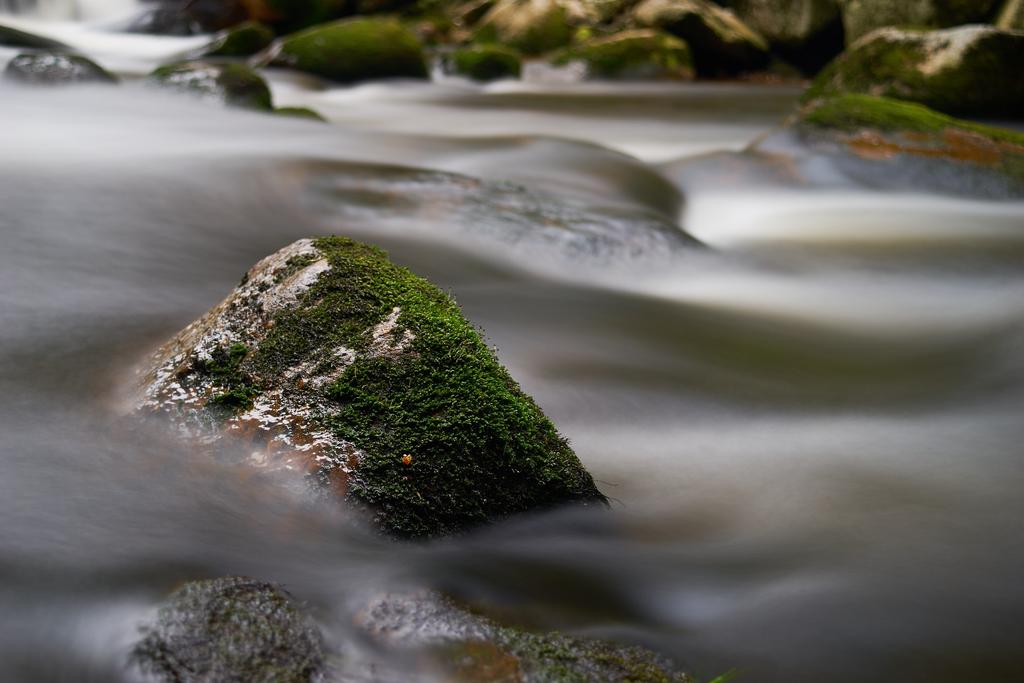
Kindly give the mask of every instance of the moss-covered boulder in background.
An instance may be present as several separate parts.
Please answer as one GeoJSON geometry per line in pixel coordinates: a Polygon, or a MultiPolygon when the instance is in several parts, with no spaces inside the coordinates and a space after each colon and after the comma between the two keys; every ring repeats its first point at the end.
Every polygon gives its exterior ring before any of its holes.
{"type": "Polygon", "coordinates": [[[713,4],[707,0],[644,0],[633,10],[632,21],[640,26],[661,29],[685,41],[692,51],[697,74],[711,76],[732,74],[764,68],[769,63],[768,42],[745,24],[731,11],[713,4]]]}
{"type": "Polygon", "coordinates": [[[913,101],[946,113],[982,117],[1007,117],[1024,118],[1024,81],[1020,67],[1024,46],[1024,33],[1003,31],[991,27],[969,26],[939,31],[913,31],[890,28],[881,29],[862,38],[820,73],[804,97],[806,102],[824,96],[846,93],[861,93],[913,101]]]}
{"type": "Polygon", "coordinates": [[[522,58],[515,50],[497,45],[475,45],[455,50],[451,56],[451,67],[453,72],[478,81],[488,81],[505,78],[517,78],[521,75],[522,63],[522,58]]]}
{"type": "Polygon", "coordinates": [[[727,5],[744,23],[768,41],[772,50],[807,73],[815,73],[844,49],[844,33],[839,0],[730,0],[727,5]]]}
{"type": "Polygon", "coordinates": [[[117,82],[116,78],[94,62],[82,56],[59,53],[27,53],[18,55],[9,62],[4,72],[4,78],[19,83],[37,85],[63,85],[81,83],[99,83],[112,84],[117,82]]]}
{"type": "Polygon", "coordinates": [[[561,0],[498,0],[480,21],[475,34],[476,40],[481,43],[498,43],[515,48],[523,53],[533,55],[542,54],[566,46],[571,42],[575,27],[579,22],[579,17],[574,17],[566,3],[561,0]]]}
{"type": "Polygon", "coordinates": [[[133,650],[132,659],[138,666],[158,680],[173,683],[207,681],[222,683],[307,683],[318,680],[324,666],[323,646],[318,628],[288,593],[275,585],[249,579],[232,577],[189,583],[171,595],[160,611],[155,622],[145,628],[143,638],[133,650]]]}
{"type": "Polygon", "coordinates": [[[273,43],[275,36],[272,30],[264,24],[253,21],[247,21],[224,31],[216,36],[207,54],[211,56],[236,57],[247,57],[255,54],[267,48],[273,43]]]}
{"type": "Polygon", "coordinates": [[[422,47],[415,35],[397,21],[392,19],[358,18],[339,21],[312,28],[283,38],[275,46],[271,64],[290,67],[336,81],[346,83],[385,78],[427,78],[428,70],[422,47]]]}
{"type": "Polygon", "coordinates": [[[244,64],[221,64],[198,61],[190,61],[161,67],[153,71],[148,78],[149,82],[161,87],[177,90],[200,98],[216,101],[237,107],[268,111],[272,110],[272,96],[267,84],[259,74],[244,64]]]}
{"type": "Polygon", "coordinates": [[[71,48],[62,42],[16,29],[6,26],[0,25],[0,46],[9,47],[57,51],[67,50],[71,48]]]}
{"type": "Polygon", "coordinates": [[[522,392],[449,297],[428,282],[390,263],[381,251],[340,237],[298,241],[255,265],[227,299],[184,330],[153,357],[143,375],[141,413],[169,420],[178,434],[193,434],[197,448],[221,452],[234,441],[249,455],[249,463],[266,471],[305,472],[311,489],[347,499],[354,507],[368,511],[380,529],[400,537],[426,537],[461,531],[512,515],[570,503],[603,504],[605,500],[569,446],[532,400],[522,392]]]}
{"type": "Polygon", "coordinates": [[[1013,30],[1024,31],[1024,0],[1006,0],[997,17],[996,22],[996,27],[1006,30],[1013,30]]]}
{"type": "Polygon", "coordinates": [[[694,75],[691,55],[688,46],[681,40],[656,30],[640,29],[618,33],[611,36],[589,40],[556,53],[552,58],[553,64],[562,65],[578,60],[585,64],[589,76],[598,78],[647,79],[665,78],[676,79],[691,79],[694,75]]]}
{"type": "Polygon", "coordinates": [[[866,34],[883,27],[915,27],[925,29],[939,29],[974,23],[984,23],[993,19],[999,0],[842,0],[842,11],[847,43],[851,44],[866,34]]]}

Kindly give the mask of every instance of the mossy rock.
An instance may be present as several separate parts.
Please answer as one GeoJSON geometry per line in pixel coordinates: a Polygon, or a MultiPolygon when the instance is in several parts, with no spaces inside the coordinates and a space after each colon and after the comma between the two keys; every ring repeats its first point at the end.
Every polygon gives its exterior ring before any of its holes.
{"type": "Polygon", "coordinates": [[[191,61],[160,67],[152,72],[148,78],[149,82],[162,87],[177,90],[204,99],[213,100],[237,107],[267,111],[273,110],[271,92],[262,77],[251,68],[243,64],[224,64],[199,61],[191,61]]]}
{"type": "Polygon", "coordinates": [[[451,56],[451,65],[453,72],[478,81],[489,81],[506,78],[517,78],[521,75],[522,59],[517,51],[498,45],[476,45],[455,50],[451,56]]]}
{"type": "Polygon", "coordinates": [[[269,27],[259,22],[248,21],[221,32],[216,38],[207,53],[209,56],[230,57],[246,57],[251,56],[269,47],[275,39],[275,34],[269,27]]]}
{"type": "Polygon", "coordinates": [[[463,531],[504,517],[570,503],[603,505],[606,501],[565,440],[503,368],[451,298],[426,281],[390,263],[382,251],[341,237],[299,241],[256,264],[227,299],[164,346],[151,360],[144,374],[140,412],[170,420],[178,433],[191,433],[199,446],[240,439],[253,465],[268,471],[301,471],[314,490],[345,498],[354,507],[368,511],[379,528],[397,537],[428,537],[463,531]]]}
{"type": "Polygon", "coordinates": [[[985,23],[993,19],[1000,0],[843,0],[842,6],[843,18],[847,42],[851,44],[871,32],[879,28],[912,26],[924,29],[939,29],[974,23],[985,23]]]}
{"type": "Polygon", "coordinates": [[[281,107],[274,109],[273,113],[280,116],[312,120],[323,122],[327,122],[327,119],[313,109],[305,107],[281,107]]]}
{"type": "Polygon", "coordinates": [[[773,51],[806,73],[815,73],[843,51],[845,45],[843,22],[838,0],[730,0],[727,5],[746,25],[766,39],[773,51]]]}
{"type": "Polygon", "coordinates": [[[4,72],[4,78],[14,82],[35,85],[62,85],[91,83],[112,84],[117,82],[117,78],[94,62],[83,56],[59,53],[27,53],[18,55],[9,62],[4,72]]]}
{"type": "Polygon", "coordinates": [[[545,53],[564,47],[572,41],[575,28],[579,23],[579,17],[574,17],[563,0],[498,0],[480,22],[475,32],[475,40],[480,43],[497,43],[511,47],[525,54],[536,55],[545,53]]]}
{"type": "Polygon", "coordinates": [[[143,638],[133,650],[132,660],[147,673],[166,683],[196,683],[200,681],[215,681],[219,683],[307,683],[318,680],[324,666],[323,645],[317,627],[290,595],[279,586],[250,579],[233,577],[188,583],[171,595],[153,623],[145,628],[143,638]]]}
{"type": "Polygon", "coordinates": [[[874,185],[895,189],[932,191],[944,194],[997,198],[1024,198],[1024,133],[953,118],[918,104],[864,95],[843,95],[814,102],[803,109],[790,125],[807,146],[835,158],[846,158],[840,162],[850,172],[874,185]]]}
{"type": "Polygon", "coordinates": [[[997,27],[1006,30],[1011,30],[1024,31],[1024,0],[1005,0],[1005,3],[998,15],[995,23],[997,27]]]}
{"type": "Polygon", "coordinates": [[[664,78],[685,80],[694,78],[692,59],[688,46],[684,42],[674,37],[656,30],[642,29],[618,33],[608,37],[592,39],[558,52],[551,58],[554,65],[564,65],[574,61],[585,63],[589,77],[621,79],[651,79],[664,78]]]}
{"type": "Polygon", "coordinates": [[[767,41],[744,23],[733,13],[706,0],[644,0],[632,11],[633,22],[639,26],[661,29],[686,42],[693,54],[693,61],[698,74],[705,76],[729,75],[757,70],[766,67],[770,60],[767,41]]]}
{"type": "Polygon", "coordinates": [[[1024,118],[1024,82],[1020,67],[1020,56],[1024,50],[1024,33],[998,30],[992,27],[966,26],[942,31],[915,31],[890,28],[877,30],[862,39],[820,73],[804,97],[804,101],[837,94],[860,93],[912,101],[949,114],[998,118],[1024,118]]]}
{"type": "Polygon", "coordinates": [[[47,38],[6,26],[0,25],[0,46],[7,47],[55,51],[71,50],[69,46],[59,41],[47,38]]]}
{"type": "Polygon", "coordinates": [[[416,36],[398,21],[392,19],[356,18],[318,26],[284,38],[276,44],[276,51],[271,64],[293,68],[343,83],[389,78],[427,78],[428,70],[422,47],[416,36]]]}
{"type": "Polygon", "coordinates": [[[604,640],[571,636],[556,632],[536,633],[504,625],[468,610],[437,594],[421,593],[416,595],[386,595],[372,602],[357,618],[365,631],[387,652],[408,653],[415,650],[447,676],[441,679],[462,683],[497,681],[504,683],[694,683],[693,679],[682,672],[668,659],[648,649],[604,640]]]}

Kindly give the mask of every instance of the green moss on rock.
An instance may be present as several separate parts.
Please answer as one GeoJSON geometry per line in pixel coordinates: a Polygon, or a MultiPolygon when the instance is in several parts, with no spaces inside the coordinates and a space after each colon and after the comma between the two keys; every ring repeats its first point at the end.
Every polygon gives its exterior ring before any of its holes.
{"type": "Polygon", "coordinates": [[[275,65],[286,66],[344,83],[376,79],[405,77],[410,78],[427,78],[428,70],[422,47],[415,35],[395,19],[358,18],[340,21],[315,27],[284,38],[277,44],[277,51],[272,60],[275,65]]]}
{"type": "Polygon", "coordinates": [[[633,11],[633,21],[640,26],[661,29],[685,41],[692,51],[698,74],[712,76],[750,71],[765,67],[769,62],[768,44],[766,40],[741,21],[735,14],[706,0],[644,0],[633,11]]]}
{"type": "Polygon", "coordinates": [[[499,43],[513,48],[527,55],[539,55],[566,46],[571,42],[578,20],[572,16],[564,3],[559,0],[498,0],[481,21],[476,30],[475,38],[478,43],[499,43]]]}
{"type": "Polygon", "coordinates": [[[4,79],[20,83],[35,85],[63,85],[87,83],[113,84],[117,82],[117,78],[92,61],[82,56],[58,53],[28,53],[16,55],[7,65],[4,71],[4,79]]]}
{"type": "Polygon", "coordinates": [[[462,531],[503,517],[569,503],[606,503],[566,441],[499,363],[451,298],[428,282],[389,262],[382,251],[341,237],[299,241],[256,265],[227,300],[160,350],[146,375],[144,412],[165,414],[183,431],[192,430],[208,445],[210,431],[224,435],[257,434],[260,467],[306,468],[312,481],[347,498],[350,503],[369,512],[378,527],[401,538],[427,537],[462,531]],[[246,392],[231,415],[221,413],[238,391],[246,392]]]}
{"type": "Polygon", "coordinates": [[[939,29],[974,23],[985,23],[992,19],[999,0],[844,0],[842,4],[843,18],[848,44],[877,29],[892,26],[915,26],[924,29],[939,29]]]}
{"type": "Polygon", "coordinates": [[[216,681],[220,683],[308,683],[318,679],[324,666],[321,637],[314,623],[306,616],[288,593],[275,585],[244,578],[233,577],[189,583],[171,595],[160,611],[154,623],[145,628],[143,639],[134,648],[132,658],[135,663],[158,680],[173,683],[197,681],[216,681]]]}
{"type": "Polygon", "coordinates": [[[253,21],[247,21],[224,31],[217,36],[207,54],[211,56],[232,57],[247,57],[255,54],[267,48],[273,43],[275,36],[273,31],[267,26],[261,23],[253,21]]]}
{"type": "Polygon", "coordinates": [[[592,39],[561,51],[552,57],[552,63],[562,65],[575,61],[582,61],[587,67],[588,75],[600,78],[663,78],[690,79],[694,75],[691,55],[688,46],[682,41],[659,31],[642,29],[619,33],[608,37],[592,39]]]}
{"type": "Polygon", "coordinates": [[[273,113],[277,115],[288,117],[313,120],[323,122],[328,121],[321,114],[311,108],[303,107],[282,107],[274,109],[273,113]]]}
{"type": "Polygon", "coordinates": [[[505,78],[517,78],[521,75],[522,59],[517,51],[498,45],[475,45],[455,50],[451,56],[452,71],[478,81],[488,81],[505,78]]]}
{"type": "Polygon", "coordinates": [[[983,117],[1024,117],[1024,83],[1019,66],[1019,57],[1024,49],[1024,33],[1003,31],[990,27],[968,26],[942,31],[913,31],[897,29],[882,29],[866,36],[821,72],[804,97],[804,101],[842,93],[859,93],[914,101],[945,113],[983,117]]]}
{"type": "Polygon", "coordinates": [[[152,72],[148,78],[149,82],[162,87],[176,90],[205,99],[213,99],[233,106],[268,111],[272,110],[272,98],[270,90],[261,76],[248,66],[236,63],[228,64],[220,64],[198,61],[191,61],[161,67],[152,72]]]}

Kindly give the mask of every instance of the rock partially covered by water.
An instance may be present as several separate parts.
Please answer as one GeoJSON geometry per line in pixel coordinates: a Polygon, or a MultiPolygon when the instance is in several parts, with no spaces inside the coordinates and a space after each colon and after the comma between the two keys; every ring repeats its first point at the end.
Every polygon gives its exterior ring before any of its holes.
{"type": "Polygon", "coordinates": [[[116,78],[93,61],[79,55],[46,53],[26,53],[17,56],[9,62],[4,72],[4,78],[20,83],[38,85],[63,85],[79,83],[99,83],[112,84],[117,82],[116,78]]]}
{"type": "Polygon", "coordinates": [[[996,118],[1007,117],[1024,118],[1024,85],[1020,65],[1020,56],[1024,51],[1024,32],[1005,31],[985,26],[966,26],[953,29],[928,32],[887,28],[873,32],[854,44],[819,75],[806,95],[805,100],[840,93],[860,93],[909,100],[949,114],[996,118]]]}
{"type": "MultiPolygon", "coordinates": [[[[847,95],[815,103],[801,113],[790,127],[811,150],[828,157],[849,176],[883,189],[903,189],[992,198],[1024,198],[1024,134],[953,118],[912,103],[860,95],[847,95]]],[[[770,150],[773,142],[769,139],[761,143],[761,149],[770,150]]]]}
{"type": "Polygon", "coordinates": [[[522,59],[518,52],[512,49],[497,45],[475,45],[455,50],[451,56],[452,71],[478,81],[490,81],[505,78],[517,78],[521,75],[522,59]]]}
{"type": "Polygon", "coordinates": [[[699,74],[713,76],[755,70],[767,66],[769,58],[767,41],[745,24],[731,11],[716,5],[707,0],[644,0],[633,10],[633,20],[640,26],[661,29],[685,41],[693,52],[694,63],[699,74]]]}
{"type": "Polygon", "coordinates": [[[694,75],[692,59],[688,46],[681,40],[656,30],[640,29],[623,32],[606,37],[588,40],[559,52],[551,58],[554,64],[561,65],[576,61],[582,62],[586,68],[588,76],[596,78],[625,79],[674,79],[685,80],[692,79],[694,75]]]}
{"type": "Polygon", "coordinates": [[[319,680],[324,666],[323,647],[318,629],[287,592],[275,585],[249,579],[232,577],[190,583],[175,592],[161,609],[155,622],[145,628],[143,640],[134,648],[132,658],[139,666],[158,680],[170,683],[306,683],[319,680]]]}
{"type": "Polygon", "coordinates": [[[321,25],[284,38],[272,48],[271,64],[289,67],[343,83],[390,78],[427,78],[428,70],[422,47],[415,35],[399,22],[391,19],[357,18],[321,25]]]}
{"type": "Polygon", "coordinates": [[[224,64],[199,61],[191,61],[160,67],[149,76],[149,81],[161,87],[177,90],[197,97],[239,107],[267,111],[272,110],[272,96],[267,84],[259,74],[244,64],[224,64]]]}
{"type": "Polygon", "coordinates": [[[535,633],[502,625],[488,618],[468,612],[438,594],[422,593],[414,595],[384,595],[372,601],[358,616],[359,627],[387,651],[404,652],[417,651],[437,670],[439,679],[470,682],[497,681],[505,683],[693,683],[693,679],[677,669],[671,661],[645,648],[589,638],[574,637],[559,633],[535,633]]]}
{"type": "Polygon", "coordinates": [[[272,44],[275,36],[272,30],[264,24],[253,21],[247,21],[225,30],[216,36],[207,53],[212,56],[233,57],[247,57],[262,51],[272,44]]]}
{"type": "Polygon", "coordinates": [[[843,19],[848,42],[852,42],[879,28],[893,26],[910,26],[933,29],[944,28],[973,23],[982,23],[991,20],[1000,0],[842,0],[843,19]]]}
{"type": "Polygon", "coordinates": [[[398,537],[426,537],[462,531],[507,516],[569,503],[602,504],[606,501],[565,440],[504,369],[448,296],[426,281],[390,263],[382,251],[342,238],[297,241],[255,265],[227,298],[153,355],[143,374],[140,411],[165,418],[186,438],[216,454],[242,447],[253,467],[302,473],[316,490],[329,492],[370,513],[379,528],[398,537]]]}
{"type": "Polygon", "coordinates": [[[67,45],[62,42],[16,29],[6,26],[0,25],[0,46],[8,47],[46,50],[57,51],[71,49],[67,45]]]}

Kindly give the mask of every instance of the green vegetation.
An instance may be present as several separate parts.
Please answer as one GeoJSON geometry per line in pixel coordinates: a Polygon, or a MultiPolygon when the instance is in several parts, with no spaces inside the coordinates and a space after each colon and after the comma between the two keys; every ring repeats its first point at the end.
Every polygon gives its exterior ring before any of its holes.
{"type": "Polygon", "coordinates": [[[404,77],[426,78],[429,73],[422,48],[415,35],[395,19],[358,18],[339,21],[315,27],[280,40],[280,50],[271,63],[290,67],[343,83],[350,83],[370,79],[404,77]]]}
{"type": "Polygon", "coordinates": [[[253,21],[247,21],[224,31],[218,37],[214,44],[214,48],[208,54],[212,56],[235,57],[245,57],[253,55],[270,46],[275,37],[273,31],[268,27],[261,23],[253,21]]]}
{"type": "Polygon", "coordinates": [[[454,72],[478,81],[487,81],[505,78],[518,78],[521,72],[522,60],[519,54],[510,48],[494,45],[476,45],[459,49],[452,53],[451,59],[454,72]]]}
{"type": "Polygon", "coordinates": [[[162,66],[150,74],[149,81],[157,85],[204,97],[216,98],[232,106],[268,111],[273,110],[270,90],[262,77],[249,67],[240,63],[220,64],[195,61],[162,66]]]}
{"type": "Polygon", "coordinates": [[[605,501],[570,448],[532,400],[521,391],[449,297],[428,282],[390,263],[378,249],[341,238],[324,238],[314,244],[331,266],[309,290],[300,306],[280,313],[252,359],[253,374],[272,378],[301,363],[315,362],[341,345],[356,352],[356,359],[327,391],[332,406],[324,421],[339,437],[354,444],[366,454],[349,481],[349,497],[372,511],[379,526],[400,537],[421,537],[452,533],[509,515],[572,502],[601,503],[605,501]],[[373,330],[397,308],[401,311],[396,324],[413,335],[409,349],[395,354],[372,353],[373,330]]]}
{"type": "Polygon", "coordinates": [[[577,60],[585,62],[590,76],[604,78],[692,78],[693,72],[691,55],[688,47],[683,41],[661,32],[652,30],[636,30],[616,34],[608,37],[592,39],[556,53],[551,59],[554,64],[561,65],[577,60]]]}
{"type": "Polygon", "coordinates": [[[542,3],[529,0],[500,0],[482,20],[475,34],[476,43],[499,43],[513,48],[527,55],[539,55],[568,45],[573,37],[574,29],[565,7],[556,0],[546,0],[542,3]]]}

